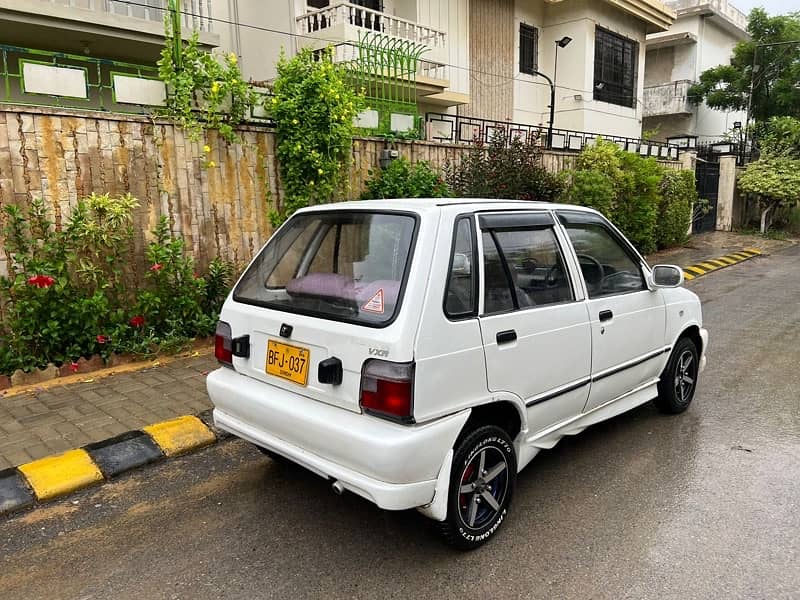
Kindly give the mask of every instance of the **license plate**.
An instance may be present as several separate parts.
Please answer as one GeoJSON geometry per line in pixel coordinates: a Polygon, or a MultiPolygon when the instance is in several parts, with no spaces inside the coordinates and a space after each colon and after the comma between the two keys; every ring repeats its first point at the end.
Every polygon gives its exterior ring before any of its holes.
{"type": "Polygon", "coordinates": [[[281,343],[276,341],[268,341],[266,368],[267,373],[293,382],[303,386],[307,385],[310,353],[308,349],[281,343]]]}

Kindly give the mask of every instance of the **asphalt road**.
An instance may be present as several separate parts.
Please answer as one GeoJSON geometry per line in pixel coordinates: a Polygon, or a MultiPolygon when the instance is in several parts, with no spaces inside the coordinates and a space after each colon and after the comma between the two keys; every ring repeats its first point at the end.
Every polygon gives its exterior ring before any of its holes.
{"type": "Polygon", "coordinates": [[[336,497],[324,481],[301,470],[275,464],[241,441],[228,441],[194,455],[174,460],[0,523],[0,599],[301,598],[800,598],[800,247],[717,272],[689,284],[703,299],[707,327],[710,331],[709,365],[690,411],[677,417],[662,416],[648,405],[561,442],[554,450],[541,453],[520,477],[512,513],[496,540],[473,553],[461,554],[444,547],[415,512],[385,513],[352,495],[336,497]]]}

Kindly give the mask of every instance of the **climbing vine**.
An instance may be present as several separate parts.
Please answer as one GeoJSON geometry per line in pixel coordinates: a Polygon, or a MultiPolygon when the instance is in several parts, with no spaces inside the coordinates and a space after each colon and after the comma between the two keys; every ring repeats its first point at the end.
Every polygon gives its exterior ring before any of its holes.
{"type": "Polygon", "coordinates": [[[231,52],[223,56],[216,56],[201,49],[196,30],[187,42],[176,46],[176,37],[181,34],[175,28],[172,21],[168,16],[165,20],[165,44],[158,62],[159,76],[167,88],[167,100],[163,114],[179,124],[195,142],[205,130],[216,129],[228,143],[239,141],[234,128],[245,120],[256,101],[256,95],[248,83],[243,80],[237,55],[231,52]]]}
{"type": "Polygon", "coordinates": [[[364,99],[349,82],[347,69],[333,62],[332,48],[319,51],[303,49],[291,60],[282,55],[278,64],[271,102],[271,113],[277,128],[277,151],[285,194],[284,203],[270,212],[270,220],[275,227],[300,207],[333,201],[341,191],[349,165],[352,138],[354,130],[353,119],[363,107],[364,99]]]}

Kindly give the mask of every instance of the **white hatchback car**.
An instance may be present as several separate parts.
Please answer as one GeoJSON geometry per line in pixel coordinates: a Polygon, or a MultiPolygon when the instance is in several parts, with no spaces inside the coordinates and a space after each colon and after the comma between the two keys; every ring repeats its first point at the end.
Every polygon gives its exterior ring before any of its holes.
{"type": "Polygon", "coordinates": [[[697,296],[682,287],[683,271],[671,265],[651,267],[618,230],[596,211],[574,206],[494,200],[416,199],[340,203],[298,211],[280,228],[251,263],[224,304],[216,335],[216,355],[223,367],[210,374],[207,381],[217,426],[253,443],[273,457],[289,459],[332,481],[334,491],[349,490],[388,510],[416,508],[437,522],[447,541],[460,548],[475,548],[494,534],[507,516],[517,474],[540,450],[553,447],[559,439],[651,400],[662,412],[681,413],[691,402],[704,363],[707,340],[697,296]]]}

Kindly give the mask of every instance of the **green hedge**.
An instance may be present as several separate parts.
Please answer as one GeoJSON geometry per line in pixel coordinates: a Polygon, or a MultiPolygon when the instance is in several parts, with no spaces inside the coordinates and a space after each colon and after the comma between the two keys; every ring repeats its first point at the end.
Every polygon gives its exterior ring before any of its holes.
{"type": "Polygon", "coordinates": [[[431,198],[448,197],[452,195],[448,186],[443,180],[441,175],[426,162],[422,161],[413,164],[403,156],[391,162],[386,168],[369,172],[370,177],[365,183],[365,189],[361,196],[362,199],[407,198],[431,198]]]}
{"type": "Polygon", "coordinates": [[[693,172],[687,171],[673,171],[665,169],[654,158],[623,151],[614,143],[599,140],[597,144],[583,149],[576,162],[576,169],[563,174],[566,186],[562,198],[563,202],[595,208],[613,221],[640,251],[645,253],[682,243],[685,239],[691,216],[692,205],[697,201],[693,172]]]}

